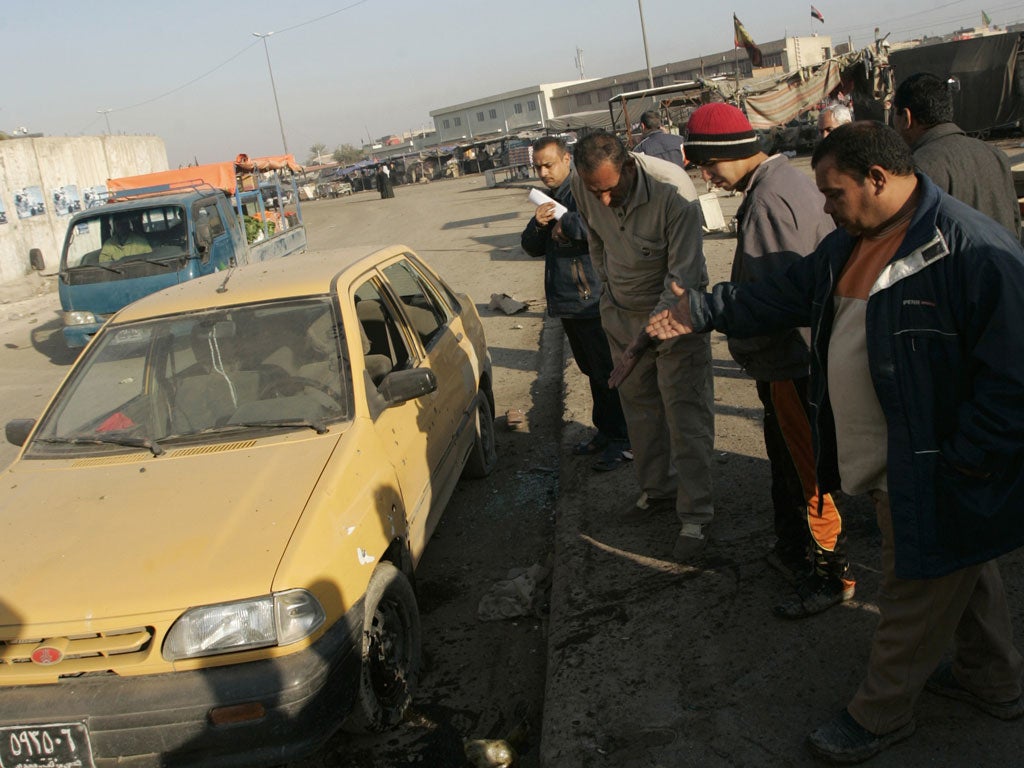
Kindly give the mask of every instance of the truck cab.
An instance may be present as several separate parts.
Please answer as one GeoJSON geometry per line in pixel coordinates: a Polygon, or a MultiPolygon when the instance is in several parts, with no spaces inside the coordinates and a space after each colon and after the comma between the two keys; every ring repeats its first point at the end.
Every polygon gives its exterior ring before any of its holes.
{"type": "Polygon", "coordinates": [[[82,347],[111,314],[137,299],[161,289],[248,261],[247,238],[225,192],[209,187],[196,187],[185,191],[136,197],[83,211],[70,220],[60,261],[58,288],[64,320],[63,333],[69,348],[82,347]]]}

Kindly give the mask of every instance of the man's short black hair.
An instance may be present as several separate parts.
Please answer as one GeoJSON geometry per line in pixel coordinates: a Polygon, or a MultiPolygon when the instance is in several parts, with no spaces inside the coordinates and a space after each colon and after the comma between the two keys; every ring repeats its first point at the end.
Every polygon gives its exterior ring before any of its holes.
{"type": "Polygon", "coordinates": [[[556,136],[544,136],[535,140],[532,145],[532,150],[535,154],[549,146],[554,145],[558,147],[561,156],[569,152],[564,139],[556,136]]]}
{"type": "Polygon", "coordinates": [[[643,113],[640,117],[640,123],[647,128],[652,130],[660,128],[662,125],[662,121],[657,111],[649,110],[643,113]]]}
{"type": "Polygon", "coordinates": [[[895,129],[875,121],[859,121],[839,126],[823,139],[814,152],[812,159],[812,167],[816,168],[819,162],[828,156],[834,157],[837,169],[861,179],[865,178],[871,166],[879,166],[895,175],[903,176],[913,173],[914,166],[910,149],[895,129]]]}
{"type": "Polygon", "coordinates": [[[621,171],[629,155],[623,143],[613,134],[603,131],[597,131],[590,134],[578,142],[574,151],[574,159],[577,170],[581,173],[590,174],[606,161],[611,162],[617,170],[621,171]]]}
{"type": "Polygon", "coordinates": [[[907,77],[896,89],[894,97],[894,106],[897,112],[908,109],[914,120],[924,126],[929,127],[942,123],[953,122],[954,118],[953,99],[948,82],[930,73],[922,72],[907,77]]]}

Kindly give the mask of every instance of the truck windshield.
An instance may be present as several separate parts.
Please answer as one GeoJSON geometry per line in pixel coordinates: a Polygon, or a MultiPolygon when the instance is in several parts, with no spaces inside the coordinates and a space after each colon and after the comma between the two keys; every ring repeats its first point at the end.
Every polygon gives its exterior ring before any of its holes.
{"type": "Polygon", "coordinates": [[[344,333],[329,299],[325,297],[260,303],[108,326],[81,360],[43,418],[43,422],[26,455],[30,457],[146,450],[156,453],[179,442],[237,438],[238,433],[278,433],[283,429],[311,429],[325,431],[351,414],[351,387],[344,333]]]}
{"type": "Polygon", "coordinates": [[[164,263],[179,259],[187,252],[188,242],[185,213],[180,205],[156,205],[155,206],[110,212],[100,211],[77,222],[69,234],[62,265],[64,269],[91,267],[124,274],[124,267],[134,263],[164,263]]]}

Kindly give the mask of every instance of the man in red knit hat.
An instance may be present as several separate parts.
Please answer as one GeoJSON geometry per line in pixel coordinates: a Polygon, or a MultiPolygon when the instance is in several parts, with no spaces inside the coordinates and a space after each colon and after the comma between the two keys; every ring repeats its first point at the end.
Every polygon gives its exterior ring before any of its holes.
{"type": "MultiPolygon", "coordinates": [[[[753,338],[728,338],[731,356],[756,381],[757,393],[764,407],[764,439],[771,470],[771,491],[777,540],[767,561],[796,586],[796,594],[774,607],[775,614],[783,618],[801,618],[815,614],[854,596],[854,582],[850,577],[841,518],[830,494],[821,494],[817,488],[811,440],[810,407],[807,399],[810,356],[806,329],[793,329],[753,338]]],[[[824,211],[824,198],[809,177],[795,169],[784,155],[766,156],[748,120],[739,109],[723,102],[701,106],[690,118],[685,148],[689,160],[699,166],[706,181],[725,190],[743,192],[745,197],[737,212],[738,232],[730,281],[744,283],[758,282],[809,254],[836,225],[824,211]]]]}

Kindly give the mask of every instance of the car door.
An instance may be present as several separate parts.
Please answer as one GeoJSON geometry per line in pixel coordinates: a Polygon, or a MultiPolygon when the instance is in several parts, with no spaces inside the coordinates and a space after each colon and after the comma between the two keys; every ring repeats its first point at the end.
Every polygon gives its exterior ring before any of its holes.
{"type": "Polygon", "coordinates": [[[352,365],[354,372],[362,369],[365,387],[366,409],[372,419],[378,445],[394,469],[402,496],[411,552],[416,562],[425,546],[427,524],[433,499],[432,460],[438,452],[431,442],[436,438],[431,432],[432,412],[429,395],[388,406],[377,390],[389,372],[414,368],[424,364],[404,317],[398,310],[380,275],[375,273],[357,282],[353,296],[363,357],[361,366],[352,365]]]}
{"type": "Polygon", "coordinates": [[[440,297],[424,276],[408,258],[402,258],[381,268],[394,301],[401,313],[422,359],[421,365],[431,368],[437,378],[437,390],[421,399],[427,410],[422,418],[431,436],[428,445],[433,495],[430,518],[424,521],[426,537],[430,534],[459,477],[465,450],[460,450],[460,438],[465,436],[470,407],[476,391],[474,364],[466,353],[461,325],[455,326],[456,315],[450,305],[440,297]]]}

